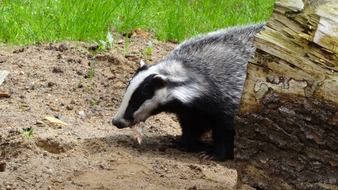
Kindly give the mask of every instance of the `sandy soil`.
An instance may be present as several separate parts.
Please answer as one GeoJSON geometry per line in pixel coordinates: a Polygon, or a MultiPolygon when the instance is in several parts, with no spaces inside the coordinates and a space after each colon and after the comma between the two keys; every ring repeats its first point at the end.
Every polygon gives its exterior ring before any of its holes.
{"type": "Polygon", "coordinates": [[[176,148],[174,142],[180,134],[180,129],[173,115],[161,114],[150,119],[145,124],[143,143],[139,146],[134,138],[130,129],[120,130],[111,125],[111,118],[118,107],[127,82],[136,68],[140,59],[145,59],[149,62],[155,62],[168,53],[176,44],[158,42],[147,36],[137,34],[132,36],[130,42],[126,44],[124,38],[116,39],[112,50],[94,55],[90,50],[93,46],[83,43],[69,43],[47,44],[24,47],[0,47],[0,70],[7,70],[11,72],[0,87],[0,124],[0,190],[5,189],[236,189],[237,181],[237,173],[231,162],[220,163],[201,159],[195,154],[182,152],[176,148]],[[153,51],[151,56],[144,53],[149,40],[153,43],[153,51]],[[58,118],[66,124],[59,124],[47,121],[46,116],[58,118]],[[24,130],[32,129],[30,134],[24,130]]]}

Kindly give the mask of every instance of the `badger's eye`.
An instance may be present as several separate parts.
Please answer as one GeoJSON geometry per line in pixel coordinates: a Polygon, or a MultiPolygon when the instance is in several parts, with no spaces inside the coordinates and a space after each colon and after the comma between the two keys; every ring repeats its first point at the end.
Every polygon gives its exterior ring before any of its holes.
{"type": "Polygon", "coordinates": [[[142,96],[144,96],[148,98],[151,98],[149,97],[153,96],[154,92],[154,90],[153,86],[149,85],[151,84],[146,84],[141,92],[142,96]]]}
{"type": "Polygon", "coordinates": [[[140,93],[144,96],[149,96],[150,92],[148,90],[144,90],[140,93]]]}

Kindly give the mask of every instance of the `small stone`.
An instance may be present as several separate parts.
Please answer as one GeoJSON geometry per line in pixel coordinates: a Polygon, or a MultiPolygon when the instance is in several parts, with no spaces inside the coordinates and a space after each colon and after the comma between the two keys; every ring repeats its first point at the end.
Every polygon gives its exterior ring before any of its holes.
{"type": "Polygon", "coordinates": [[[24,52],[24,48],[21,48],[14,50],[13,53],[20,53],[24,52]]]}
{"type": "Polygon", "coordinates": [[[79,88],[83,88],[84,87],[82,83],[79,83],[77,87],[79,88]]]}
{"type": "Polygon", "coordinates": [[[69,63],[75,63],[77,61],[72,58],[68,58],[67,61],[69,63]]]}
{"type": "Polygon", "coordinates": [[[56,85],[56,83],[54,82],[48,82],[47,85],[48,87],[52,87],[56,85]]]}
{"type": "Polygon", "coordinates": [[[92,51],[96,51],[99,47],[99,45],[98,44],[95,44],[91,45],[87,48],[92,51]]]}
{"type": "Polygon", "coordinates": [[[35,90],[36,89],[36,85],[34,84],[32,84],[29,89],[31,90],[35,90]]]}
{"type": "Polygon", "coordinates": [[[66,108],[68,110],[73,110],[75,108],[73,106],[69,105],[67,105],[66,108]]]}
{"type": "Polygon", "coordinates": [[[189,190],[197,190],[197,186],[196,185],[194,186],[189,188],[189,190]]]}
{"type": "Polygon", "coordinates": [[[68,49],[65,44],[63,44],[59,45],[59,47],[57,49],[58,51],[63,52],[67,50],[68,50],[68,49]]]}
{"type": "Polygon", "coordinates": [[[10,129],[9,132],[10,134],[14,134],[18,132],[17,129],[10,129]]]}
{"type": "Polygon", "coordinates": [[[125,59],[126,58],[131,61],[137,62],[140,58],[141,57],[137,54],[132,52],[129,54],[125,55],[125,59]]]}
{"type": "Polygon", "coordinates": [[[8,75],[9,73],[9,71],[5,70],[0,70],[0,86],[2,84],[8,75]]]}
{"type": "Polygon", "coordinates": [[[70,102],[70,104],[76,104],[75,100],[73,98],[70,102]]]}
{"type": "Polygon", "coordinates": [[[114,84],[115,88],[119,88],[120,89],[125,87],[124,83],[120,81],[119,81],[114,84]]]}
{"type": "Polygon", "coordinates": [[[53,170],[51,169],[47,169],[43,171],[44,173],[48,175],[52,175],[53,174],[53,170]]]}
{"type": "Polygon", "coordinates": [[[8,60],[4,57],[0,57],[0,63],[3,63],[7,61],[8,60]]]}
{"type": "Polygon", "coordinates": [[[39,127],[45,127],[46,125],[44,122],[39,120],[40,121],[38,121],[34,124],[39,127]]]}
{"type": "Polygon", "coordinates": [[[0,172],[4,172],[6,169],[6,163],[2,162],[4,163],[0,163],[0,172]]]}
{"type": "Polygon", "coordinates": [[[63,70],[62,69],[58,67],[54,67],[52,71],[54,73],[63,73],[63,70]]]}
{"type": "Polygon", "coordinates": [[[10,98],[11,96],[11,95],[5,92],[0,92],[0,99],[3,98],[10,98]]]}
{"type": "Polygon", "coordinates": [[[195,171],[202,172],[202,168],[198,167],[200,166],[194,165],[189,165],[189,168],[195,171]]]}
{"type": "Polygon", "coordinates": [[[49,107],[52,111],[59,112],[60,110],[60,109],[54,106],[50,105],[49,107]]]}
{"type": "Polygon", "coordinates": [[[77,71],[76,74],[82,76],[85,74],[81,71],[77,71]]]}
{"type": "Polygon", "coordinates": [[[79,111],[78,114],[81,116],[79,117],[83,119],[87,116],[86,115],[84,111],[79,111]]]}

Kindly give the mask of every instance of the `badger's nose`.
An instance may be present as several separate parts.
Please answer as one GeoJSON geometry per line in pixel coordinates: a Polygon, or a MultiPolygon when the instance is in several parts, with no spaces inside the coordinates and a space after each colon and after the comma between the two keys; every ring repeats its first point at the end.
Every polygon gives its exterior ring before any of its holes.
{"type": "Polygon", "coordinates": [[[123,128],[127,127],[125,123],[123,121],[116,119],[113,118],[112,120],[112,124],[116,126],[116,127],[120,129],[123,128]]]}

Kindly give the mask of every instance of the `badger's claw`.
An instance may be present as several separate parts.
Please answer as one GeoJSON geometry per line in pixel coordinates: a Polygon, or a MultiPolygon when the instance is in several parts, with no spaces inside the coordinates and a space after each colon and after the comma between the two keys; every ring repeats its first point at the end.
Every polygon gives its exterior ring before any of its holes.
{"type": "Polygon", "coordinates": [[[201,159],[204,160],[215,160],[215,157],[212,153],[208,152],[204,152],[206,151],[202,152],[201,152],[198,154],[201,159]]]}

